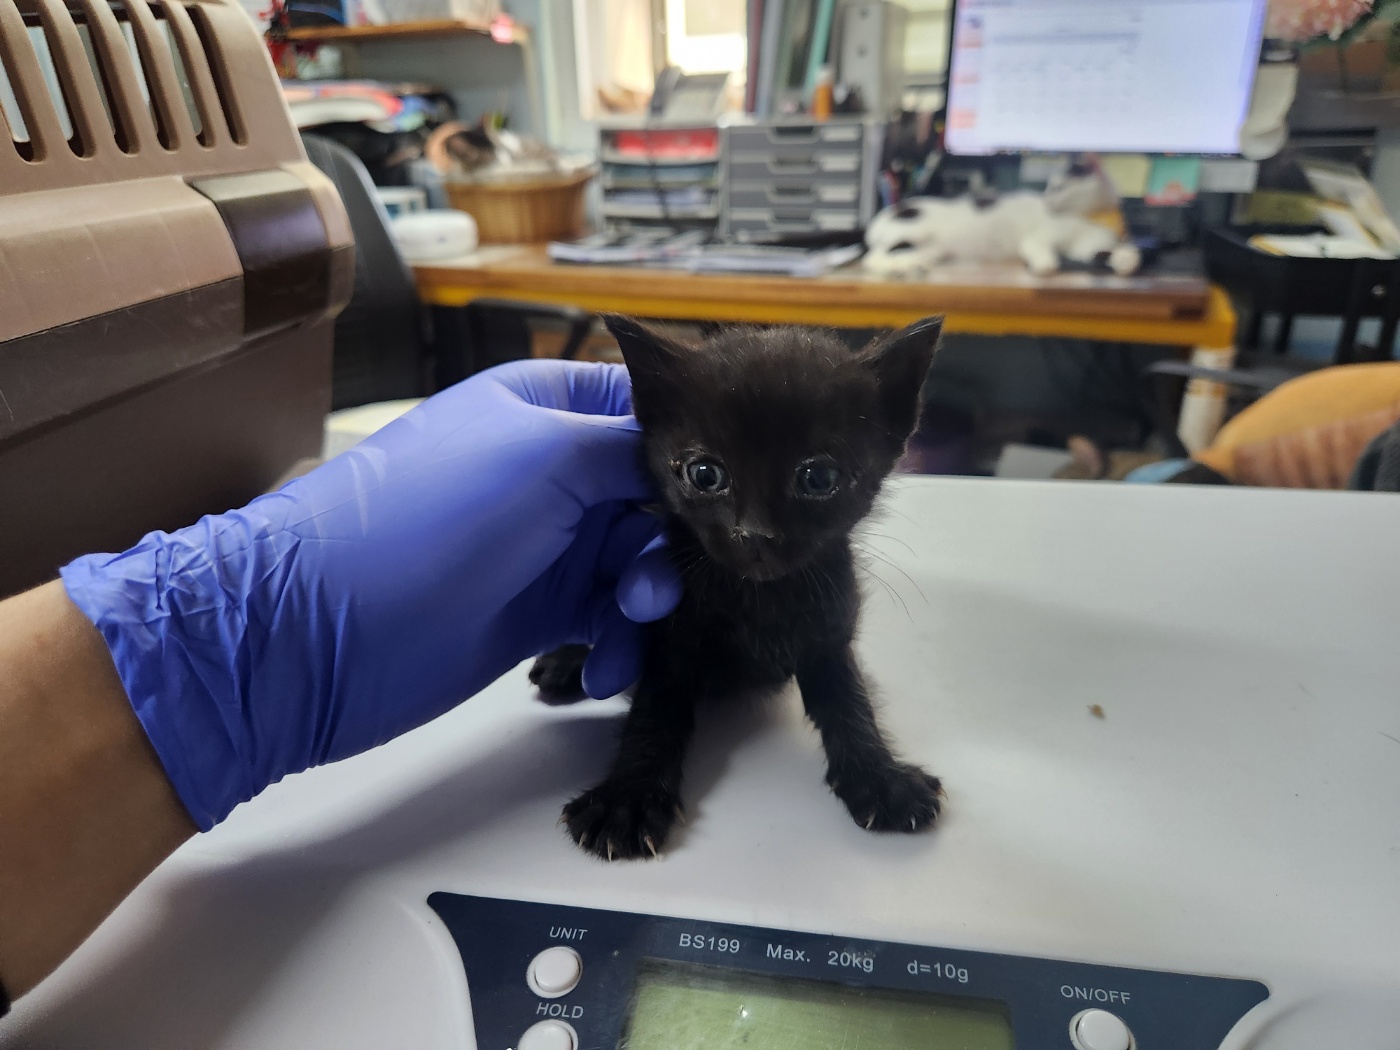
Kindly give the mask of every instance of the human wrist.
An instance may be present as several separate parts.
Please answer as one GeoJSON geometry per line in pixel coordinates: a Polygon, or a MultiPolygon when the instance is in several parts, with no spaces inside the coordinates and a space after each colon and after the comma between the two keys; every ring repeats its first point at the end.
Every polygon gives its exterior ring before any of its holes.
{"type": "MultiPolygon", "coordinates": [[[[188,814],[201,831],[221,822],[232,808],[285,774],[306,765],[257,754],[258,733],[248,731],[256,718],[249,705],[259,696],[259,654],[252,651],[250,621],[258,615],[258,588],[249,582],[274,580],[289,545],[256,507],[209,518],[174,533],[152,533],[120,555],[85,555],[61,569],[61,577],[69,598],[102,635],[134,712],[188,814]]],[[[261,644],[276,644],[269,631],[261,644]]]]}
{"type": "Polygon", "coordinates": [[[102,640],[56,582],[0,603],[0,974],[11,997],[23,995],[70,953],[145,876],[195,830],[134,716],[102,640]]]}

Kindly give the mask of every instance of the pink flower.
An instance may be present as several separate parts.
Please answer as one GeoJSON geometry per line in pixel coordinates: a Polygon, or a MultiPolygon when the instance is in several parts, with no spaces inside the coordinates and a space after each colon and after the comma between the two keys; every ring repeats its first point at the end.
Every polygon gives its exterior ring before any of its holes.
{"type": "Polygon", "coordinates": [[[1269,0],[1269,4],[1264,35],[1268,38],[1301,43],[1324,35],[1334,40],[1372,11],[1372,0],[1269,0]]]}

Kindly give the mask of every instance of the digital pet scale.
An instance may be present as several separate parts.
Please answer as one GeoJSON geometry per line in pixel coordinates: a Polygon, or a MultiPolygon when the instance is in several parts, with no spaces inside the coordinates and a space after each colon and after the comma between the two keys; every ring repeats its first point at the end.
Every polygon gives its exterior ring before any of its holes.
{"type": "Polygon", "coordinates": [[[1136,1029],[1148,1045],[1190,1050],[1214,1050],[1240,1018],[1269,994],[1258,982],[1115,968],[705,922],[435,893],[428,902],[444,920],[462,952],[472,993],[478,1046],[516,1046],[520,1050],[577,1050],[581,1047],[625,1047],[629,1050],[700,1050],[710,1048],[867,1046],[881,1050],[1002,1050],[1073,1045],[1081,1050],[1131,1050],[1136,1029]]]}
{"type": "Polygon", "coordinates": [[[660,862],[606,864],[579,852],[556,823],[561,804],[605,771],[623,708],[617,700],[553,709],[533,701],[522,668],[445,718],[363,757],[287,779],[175,854],[56,974],[0,1021],[0,1048],[614,1050],[1400,1050],[1400,499],[1395,496],[920,479],[901,482],[865,541],[876,573],[859,646],[901,751],[943,777],[949,794],[940,828],[925,836],[873,835],[858,828],[823,784],[823,757],[795,694],[711,712],[701,723],[687,777],[688,819],[660,862]]]}

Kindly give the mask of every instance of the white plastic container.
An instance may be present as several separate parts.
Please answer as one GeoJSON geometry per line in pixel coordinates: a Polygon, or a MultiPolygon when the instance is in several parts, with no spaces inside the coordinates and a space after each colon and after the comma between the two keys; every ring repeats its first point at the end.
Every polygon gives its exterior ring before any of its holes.
{"type": "Polygon", "coordinates": [[[398,216],[391,220],[391,229],[403,255],[410,262],[423,262],[456,257],[469,254],[477,248],[479,242],[476,222],[469,214],[452,209],[418,211],[398,216]]]}

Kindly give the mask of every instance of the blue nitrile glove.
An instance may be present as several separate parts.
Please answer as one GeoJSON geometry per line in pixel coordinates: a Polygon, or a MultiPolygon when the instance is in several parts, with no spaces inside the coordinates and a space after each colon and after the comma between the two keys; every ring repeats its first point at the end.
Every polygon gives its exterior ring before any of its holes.
{"type": "Polygon", "coordinates": [[[357,446],[275,493],[172,534],[152,533],[125,554],[84,556],[62,570],[66,591],[106,640],[131,702],[183,803],[202,830],[220,822],[233,807],[287,774],[367,750],[441,714],[528,657],[570,642],[595,643],[584,681],[592,695],[610,695],[629,685],[639,668],[640,622],[665,616],[679,599],[680,585],[661,546],[657,521],[636,506],[655,495],[643,473],[625,368],[564,362],[523,362],[484,373],[434,397],[357,446]]]}

